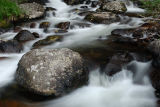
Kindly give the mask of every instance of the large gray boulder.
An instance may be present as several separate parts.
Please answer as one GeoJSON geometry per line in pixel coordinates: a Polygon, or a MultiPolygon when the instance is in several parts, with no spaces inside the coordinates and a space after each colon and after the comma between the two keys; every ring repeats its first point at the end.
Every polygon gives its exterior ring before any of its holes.
{"type": "Polygon", "coordinates": [[[84,61],[80,54],[71,50],[66,48],[61,48],[63,49],[35,49],[30,51],[23,56],[20,61],[16,72],[16,80],[19,85],[25,88],[34,93],[42,95],[51,95],[60,96],[69,91],[80,86],[81,85],[87,82],[88,78],[88,73],[86,68],[84,64],[84,61]]]}

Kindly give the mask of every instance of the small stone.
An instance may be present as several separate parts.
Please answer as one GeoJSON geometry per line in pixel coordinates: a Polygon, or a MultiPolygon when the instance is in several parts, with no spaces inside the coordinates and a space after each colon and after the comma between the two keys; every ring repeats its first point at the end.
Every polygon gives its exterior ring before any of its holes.
{"type": "Polygon", "coordinates": [[[30,24],[30,28],[35,28],[36,27],[36,23],[34,22],[30,24]]]}
{"type": "Polygon", "coordinates": [[[42,22],[39,27],[40,28],[48,28],[50,26],[50,22],[42,22]]]}
{"type": "Polygon", "coordinates": [[[15,34],[16,33],[21,31],[23,29],[19,26],[16,26],[14,29],[15,34]]]}
{"type": "Polygon", "coordinates": [[[58,24],[57,23],[56,27],[62,29],[62,30],[66,30],[69,29],[70,25],[70,22],[62,22],[58,24]]]}

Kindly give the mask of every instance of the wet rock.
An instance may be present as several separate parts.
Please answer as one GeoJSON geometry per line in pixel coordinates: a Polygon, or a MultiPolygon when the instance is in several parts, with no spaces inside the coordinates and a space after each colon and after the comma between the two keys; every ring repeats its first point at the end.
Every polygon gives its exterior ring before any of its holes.
{"type": "Polygon", "coordinates": [[[94,13],[93,11],[81,11],[83,12],[79,12],[78,15],[83,16],[85,16],[89,14],[94,13]]]}
{"type": "Polygon", "coordinates": [[[0,53],[18,53],[22,51],[23,49],[23,47],[20,43],[15,40],[10,40],[6,41],[0,40],[0,53]]]}
{"type": "Polygon", "coordinates": [[[151,52],[153,59],[152,63],[153,67],[158,68],[160,68],[160,40],[154,40],[156,41],[152,41],[148,46],[148,50],[151,52]]]}
{"type": "Polygon", "coordinates": [[[24,42],[32,40],[36,39],[35,38],[35,36],[30,32],[26,30],[23,30],[19,32],[14,38],[14,40],[16,40],[20,42],[24,42]]]}
{"type": "Polygon", "coordinates": [[[84,61],[80,54],[71,50],[66,48],[61,48],[63,49],[36,49],[32,50],[24,55],[19,62],[15,77],[18,84],[34,93],[47,96],[50,95],[60,96],[69,91],[80,86],[81,85],[87,82],[88,78],[88,73],[86,68],[84,64],[84,61]]]}
{"type": "Polygon", "coordinates": [[[54,16],[56,16],[56,13],[54,12],[51,14],[54,16]]]}
{"type": "Polygon", "coordinates": [[[152,41],[148,46],[148,50],[151,52],[152,56],[152,63],[153,69],[150,73],[149,75],[152,85],[156,90],[157,92],[156,96],[160,97],[159,96],[160,90],[160,78],[159,80],[160,76],[160,69],[159,71],[160,67],[160,40],[157,39],[157,40],[152,41]]]}
{"type": "Polygon", "coordinates": [[[86,23],[74,23],[69,27],[72,29],[78,27],[83,28],[90,27],[90,24],[86,23]]]}
{"type": "Polygon", "coordinates": [[[82,3],[86,0],[62,0],[69,5],[73,5],[84,4],[82,3]]]}
{"type": "Polygon", "coordinates": [[[130,12],[132,13],[127,12],[126,11],[125,16],[133,17],[142,18],[153,16],[151,14],[147,13],[134,13],[130,12]]]}
{"type": "Polygon", "coordinates": [[[86,0],[86,3],[84,4],[89,4],[87,5],[91,4],[91,0],[86,0]]]}
{"type": "Polygon", "coordinates": [[[112,31],[111,34],[117,36],[122,36],[131,35],[134,31],[134,29],[116,29],[112,31]]]}
{"type": "Polygon", "coordinates": [[[111,24],[111,23],[119,21],[121,19],[118,17],[119,16],[115,14],[110,12],[95,12],[97,13],[92,13],[87,15],[85,18],[85,20],[89,21],[93,23],[102,24],[111,24]]]}
{"type": "Polygon", "coordinates": [[[135,38],[143,38],[144,34],[145,33],[141,32],[143,30],[140,29],[138,29],[134,31],[132,36],[135,38]]]}
{"type": "Polygon", "coordinates": [[[40,35],[38,33],[34,32],[31,34],[33,34],[35,38],[40,38],[40,35]]]}
{"type": "Polygon", "coordinates": [[[14,29],[14,32],[19,32],[23,29],[19,26],[16,26],[14,29]]]}
{"type": "Polygon", "coordinates": [[[0,57],[0,61],[3,60],[8,59],[8,57],[0,57]]]}
{"type": "Polygon", "coordinates": [[[100,6],[100,2],[98,1],[92,1],[91,3],[91,7],[93,7],[93,8],[98,6],[99,4],[100,6]]]}
{"type": "Polygon", "coordinates": [[[57,23],[56,27],[62,29],[62,30],[66,30],[69,29],[70,25],[70,22],[62,22],[58,24],[57,23]]]}
{"type": "Polygon", "coordinates": [[[58,41],[61,41],[63,37],[60,35],[52,35],[54,36],[49,36],[46,38],[42,40],[40,40],[36,42],[33,44],[33,48],[37,48],[43,46],[52,44],[58,41]]]}
{"type": "Polygon", "coordinates": [[[0,35],[6,32],[6,30],[2,28],[0,28],[0,35]]]}
{"type": "Polygon", "coordinates": [[[137,45],[138,40],[134,39],[133,39],[129,37],[118,36],[118,37],[114,39],[114,42],[124,44],[128,44],[137,45]]]}
{"type": "Polygon", "coordinates": [[[160,74],[159,69],[153,69],[150,73],[149,75],[152,85],[156,90],[160,90],[160,81],[159,77],[160,79],[160,74]]]}
{"type": "MultiPolygon", "coordinates": [[[[8,100],[4,99],[6,100],[0,100],[0,107],[31,107],[30,105],[19,101],[13,100],[8,100]]],[[[33,107],[35,107],[35,106],[31,106],[33,107]]]]}
{"type": "Polygon", "coordinates": [[[40,28],[46,29],[50,26],[50,22],[42,22],[39,27],[40,28]]]}
{"type": "Polygon", "coordinates": [[[35,28],[36,27],[36,23],[34,22],[30,24],[30,28],[35,28]]]}
{"type": "Polygon", "coordinates": [[[46,5],[44,4],[49,2],[49,0],[24,0],[28,2],[28,3],[32,3],[35,2],[42,5],[46,5]]]}
{"type": "Polygon", "coordinates": [[[127,53],[119,53],[117,54],[112,57],[107,65],[103,70],[103,73],[104,71],[107,75],[111,76],[118,72],[122,70],[122,67],[134,59],[131,54],[127,53]]]}
{"type": "Polygon", "coordinates": [[[65,30],[58,29],[53,31],[56,33],[67,33],[69,31],[65,30]]]}
{"type": "Polygon", "coordinates": [[[25,11],[25,18],[28,19],[33,19],[43,17],[45,13],[45,8],[41,5],[37,3],[33,2],[34,3],[28,3],[20,4],[19,7],[22,8],[20,9],[25,11]]]}
{"type": "Polygon", "coordinates": [[[46,11],[56,11],[56,9],[51,7],[46,7],[46,11]]]}
{"type": "Polygon", "coordinates": [[[107,11],[117,13],[123,13],[127,11],[127,9],[124,3],[120,1],[113,1],[109,2],[103,3],[102,4],[100,8],[101,11],[107,11]]]}
{"type": "Polygon", "coordinates": [[[89,7],[87,6],[82,6],[79,8],[87,9],[89,7]]]}
{"type": "Polygon", "coordinates": [[[160,24],[158,23],[152,22],[150,23],[146,23],[141,26],[137,28],[129,29],[117,29],[112,31],[111,34],[114,35],[119,36],[132,38],[135,42],[136,40],[138,44],[139,42],[141,46],[146,46],[144,47],[148,46],[148,44],[156,39],[158,39],[160,36],[160,30],[159,32],[160,24]]]}
{"type": "Polygon", "coordinates": [[[148,48],[150,51],[151,52],[156,55],[160,55],[160,40],[158,39],[154,41],[153,41],[149,44],[148,48]]]}

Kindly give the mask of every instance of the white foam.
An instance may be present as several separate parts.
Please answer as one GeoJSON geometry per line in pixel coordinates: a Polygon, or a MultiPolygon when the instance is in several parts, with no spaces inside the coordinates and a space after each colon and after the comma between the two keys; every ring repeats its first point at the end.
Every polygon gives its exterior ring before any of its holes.
{"type": "MultiPolygon", "coordinates": [[[[43,104],[43,107],[91,107],[156,107],[156,99],[154,95],[154,90],[151,85],[149,81],[142,76],[142,78],[145,82],[145,84],[134,84],[133,79],[133,75],[130,71],[124,70],[117,74],[112,77],[106,76],[106,74],[100,73],[98,68],[90,73],[89,84],[88,86],[85,86],[79,89],[68,95],[63,97],[56,100],[50,101],[43,104]]],[[[144,66],[136,66],[140,72],[144,72],[145,69],[148,65],[148,63],[140,63],[144,66]]],[[[141,62],[134,62],[138,64],[141,62]]]]}

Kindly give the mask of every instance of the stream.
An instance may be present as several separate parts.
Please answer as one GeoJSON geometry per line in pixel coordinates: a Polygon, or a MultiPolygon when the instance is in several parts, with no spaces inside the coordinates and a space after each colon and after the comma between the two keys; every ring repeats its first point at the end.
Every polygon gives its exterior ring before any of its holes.
{"type": "MultiPolygon", "coordinates": [[[[138,27],[144,23],[144,22],[141,18],[137,18],[125,16],[121,16],[121,21],[107,25],[101,24],[95,24],[88,22],[84,21],[84,16],[80,16],[75,12],[71,11],[76,8],[81,9],[80,6],[88,6],[90,11],[95,11],[98,7],[98,6],[94,8],[84,3],[79,5],[74,6],[70,6],[66,4],[60,0],[49,0],[49,3],[46,3],[46,7],[52,7],[56,9],[55,16],[49,11],[44,19],[35,21],[37,27],[33,28],[28,27],[27,24],[23,26],[23,30],[28,30],[31,32],[35,32],[39,33],[41,38],[32,41],[26,42],[24,46],[24,50],[20,53],[9,54],[0,54],[0,57],[6,57],[0,61],[0,106],[1,104],[5,107],[10,107],[6,104],[15,104],[12,102],[21,102],[20,106],[14,106],[17,107],[156,107],[156,102],[157,100],[154,94],[154,90],[148,78],[145,74],[149,71],[150,67],[150,61],[142,62],[135,60],[131,62],[135,65],[136,73],[134,74],[128,70],[124,67],[122,71],[118,73],[113,76],[108,76],[100,71],[99,63],[106,60],[105,54],[107,53],[107,49],[100,57],[92,58],[88,58],[92,63],[92,61],[96,63],[97,67],[91,70],[89,76],[89,81],[88,85],[82,87],[72,92],[65,96],[55,99],[50,99],[46,101],[33,101],[29,98],[27,98],[18,92],[18,90],[15,85],[14,77],[17,67],[18,62],[25,53],[31,50],[33,44],[39,40],[43,39],[50,35],[57,35],[56,33],[51,31],[57,30],[54,26],[60,22],[64,22],[68,21],[72,24],[77,23],[86,23],[90,24],[90,27],[81,27],[77,26],[72,29],[70,29],[66,32],[63,40],[47,46],[41,47],[50,49],[57,48],[69,48],[75,50],[79,50],[83,57],[83,54],[86,58],[87,56],[85,52],[92,48],[95,53],[99,49],[103,51],[106,47],[104,41],[106,41],[113,30],[117,29],[134,28],[138,27]],[[50,22],[51,26],[49,27],[47,32],[44,32],[44,29],[39,28],[39,24],[42,22],[50,22]],[[139,80],[142,84],[137,84],[133,81],[139,80]],[[130,19],[127,23],[123,23],[124,21],[130,19]],[[3,105],[3,101],[6,103],[3,105]]],[[[127,12],[134,13],[143,12],[146,10],[136,7],[132,2],[126,3],[127,8],[127,12]]],[[[8,40],[12,39],[17,33],[10,31],[0,35],[0,38],[8,40]]],[[[112,49],[113,53],[117,50],[116,49],[112,49]]],[[[124,35],[129,37],[131,35],[124,35]]],[[[12,105],[9,106],[12,107],[12,105]]]]}

